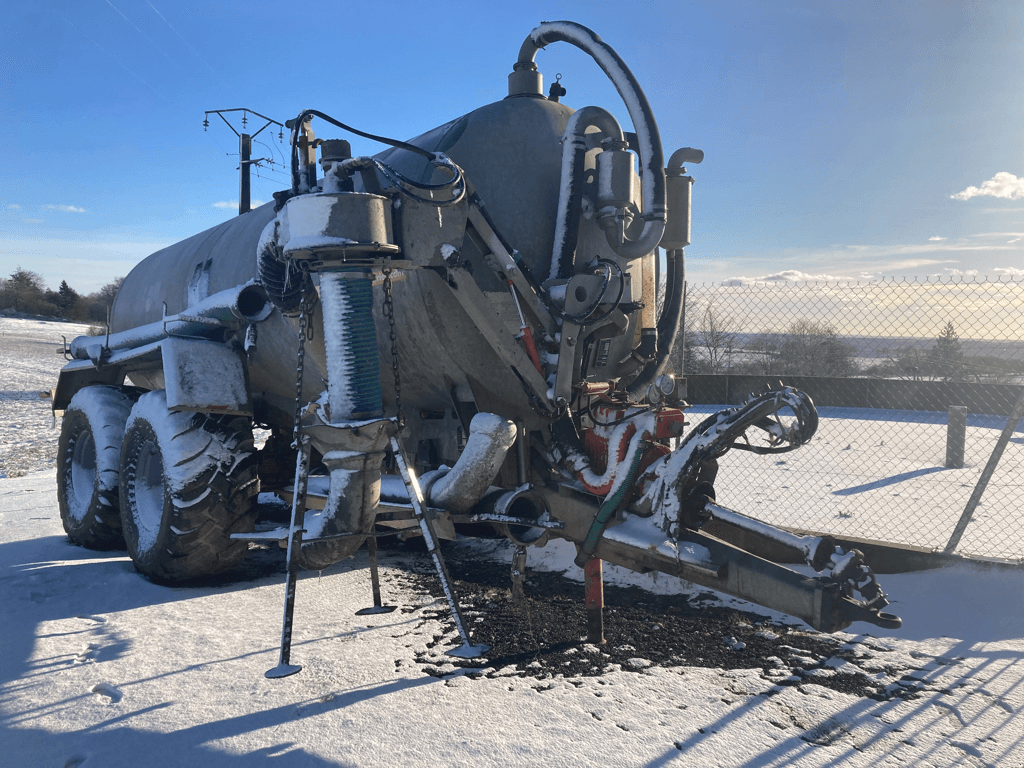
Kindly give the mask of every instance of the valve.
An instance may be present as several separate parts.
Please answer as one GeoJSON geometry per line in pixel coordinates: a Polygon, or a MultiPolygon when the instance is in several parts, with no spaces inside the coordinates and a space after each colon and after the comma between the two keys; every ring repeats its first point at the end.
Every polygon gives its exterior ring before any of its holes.
{"type": "Polygon", "coordinates": [[[638,199],[637,177],[634,171],[634,156],[628,149],[628,143],[608,139],[604,144],[604,150],[597,155],[598,223],[601,228],[607,230],[614,229],[619,244],[625,242],[625,232],[633,220],[632,206],[634,200],[638,199]]]}

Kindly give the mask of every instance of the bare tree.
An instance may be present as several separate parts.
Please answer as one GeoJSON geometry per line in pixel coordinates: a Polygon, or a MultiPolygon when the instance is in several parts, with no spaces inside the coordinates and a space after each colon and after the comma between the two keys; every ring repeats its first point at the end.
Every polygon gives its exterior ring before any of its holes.
{"type": "Polygon", "coordinates": [[[727,362],[735,343],[736,337],[736,324],[731,317],[723,314],[715,305],[714,300],[709,300],[707,305],[700,317],[695,334],[697,343],[702,349],[705,354],[709,373],[721,373],[728,367],[727,362]]]}
{"type": "Polygon", "coordinates": [[[787,335],[778,352],[778,373],[792,375],[835,377],[845,377],[853,375],[858,370],[854,358],[854,347],[841,340],[834,326],[827,323],[802,319],[792,324],[787,335]]]}

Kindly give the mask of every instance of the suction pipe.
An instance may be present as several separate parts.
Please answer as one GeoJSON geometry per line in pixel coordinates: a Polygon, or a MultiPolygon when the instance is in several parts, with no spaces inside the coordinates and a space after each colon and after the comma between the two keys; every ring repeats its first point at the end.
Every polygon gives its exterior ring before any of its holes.
{"type": "Polygon", "coordinates": [[[577,244],[584,176],[584,162],[587,149],[585,137],[586,129],[592,126],[599,128],[606,138],[621,144],[624,140],[623,133],[616,119],[604,109],[589,105],[577,111],[570,117],[562,139],[563,152],[561,181],[550,275],[550,279],[567,279],[572,277],[574,252],[577,244]]]}
{"type": "Polygon", "coordinates": [[[608,232],[609,243],[619,256],[630,260],[646,256],[659,245],[666,226],[666,189],[663,153],[660,136],[650,105],[632,73],[615,51],[590,29],[571,21],[543,22],[533,30],[522,45],[513,72],[536,71],[535,57],[538,50],[553,42],[567,42],[589,54],[609,78],[624,101],[637,133],[643,189],[643,211],[644,227],[640,236],[634,241],[626,240],[620,243],[612,230],[608,232]]]}

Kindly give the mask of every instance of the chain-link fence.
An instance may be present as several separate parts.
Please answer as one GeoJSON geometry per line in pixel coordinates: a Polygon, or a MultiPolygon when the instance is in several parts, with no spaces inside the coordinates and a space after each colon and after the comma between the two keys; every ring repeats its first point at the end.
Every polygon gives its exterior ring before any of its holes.
{"type": "MultiPolygon", "coordinates": [[[[781,383],[807,392],[818,407],[821,423],[811,444],[790,453],[768,457],[736,450],[721,459],[716,487],[720,503],[760,519],[798,529],[942,550],[947,548],[1024,388],[1024,278],[974,281],[932,279],[907,281],[693,285],[687,291],[685,345],[676,364],[688,378],[688,399],[695,415],[708,413],[781,383]]],[[[1024,560],[1024,423],[1022,419],[1010,436],[955,551],[962,555],[1024,560]]]]}

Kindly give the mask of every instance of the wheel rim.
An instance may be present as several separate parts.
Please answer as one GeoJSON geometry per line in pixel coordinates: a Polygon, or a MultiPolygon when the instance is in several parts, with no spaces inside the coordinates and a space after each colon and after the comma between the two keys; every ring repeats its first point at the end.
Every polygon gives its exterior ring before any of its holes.
{"type": "Polygon", "coordinates": [[[71,462],[71,470],[70,474],[71,486],[70,500],[71,504],[71,517],[77,522],[81,522],[89,508],[94,494],[97,474],[96,465],[96,452],[95,443],[91,431],[83,430],[75,442],[71,462]]]}
{"type": "Polygon", "coordinates": [[[150,440],[141,445],[135,476],[133,513],[138,533],[138,547],[140,551],[148,551],[154,547],[159,536],[164,508],[164,477],[162,457],[155,442],[150,440]]]}

